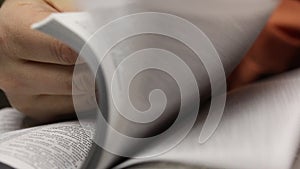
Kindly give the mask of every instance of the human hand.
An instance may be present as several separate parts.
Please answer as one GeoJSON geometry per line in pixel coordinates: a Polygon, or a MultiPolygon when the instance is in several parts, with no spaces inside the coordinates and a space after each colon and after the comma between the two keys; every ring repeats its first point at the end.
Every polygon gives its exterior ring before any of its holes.
{"type": "Polygon", "coordinates": [[[300,24],[299,20],[300,16],[300,0],[283,0],[279,6],[275,11],[268,22],[266,26],[252,48],[250,50],[237,68],[232,74],[229,79],[229,90],[237,88],[265,77],[280,73],[300,66],[300,24]]]}
{"type": "Polygon", "coordinates": [[[78,55],[68,47],[56,40],[46,35],[30,29],[30,25],[45,18],[52,13],[67,11],[74,9],[72,5],[72,0],[6,0],[0,10],[0,88],[4,90],[12,106],[27,115],[42,121],[48,121],[59,115],[72,113],[74,110],[72,100],[72,76],[75,63],[78,55]]]}

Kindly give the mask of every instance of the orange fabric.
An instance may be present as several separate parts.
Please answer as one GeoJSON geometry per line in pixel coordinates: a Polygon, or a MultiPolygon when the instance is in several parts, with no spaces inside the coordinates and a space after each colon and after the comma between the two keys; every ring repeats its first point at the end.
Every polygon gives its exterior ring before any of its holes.
{"type": "Polygon", "coordinates": [[[274,12],[268,22],[266,26],[250,50],[246,55],[240,64],[228,79],[230,90],[252,82],[257,80],[263,77],[268,76],[286,71],[300,66],[300,0],[283,0],[278,7],[274,12]]]}

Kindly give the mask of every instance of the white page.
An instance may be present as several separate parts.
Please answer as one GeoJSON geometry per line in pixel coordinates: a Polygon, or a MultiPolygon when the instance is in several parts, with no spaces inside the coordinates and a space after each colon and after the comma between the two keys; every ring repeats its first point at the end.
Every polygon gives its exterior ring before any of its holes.
{"type": "Polygon", "coordinates": [[[7,132],[17,130],[22,128],[23,124],[24,115],[16,110],[14,109],[9,108],[5,108],[5,109],[0,110],[0,135],[7,132]]]}
{"type": "Polygon", "coordinates": [[[255,84],[229,94],[228,99],[223,118],[216,132],[210,140],[203,145],[198,144],[199,133],[201,130],[201,121],[197,125],[185,140],[172,150],[160,156],[146,159],[131,159],[118,167],[131,166],[129,165],[140,163],[160,161],[166,161],[178,163],[184,163],[189,165],[204,166],[210,168],[267,169],[290,169],[294,162],[300,141],[300,107],[299,103],[300,97],[300,69],[265,82],[255,84]]]}
{"type": "Polygon", "coordinates": [[[0,162],[17,169],[79,169],[87,155],[91,144],[91,138],[93,130],[83,129],[78,122],[64,122],[66,123],[61,123],[27,129],[25,129],[7,133],[0,136],[0,162]],[[90,131],[90,133],[86,132],[90,131]]]}
{"type": "Polygon", "coordinates": [[[49,17],[42,21],[32,25],[32,29],[36,29],[42,32],[46,32],[50,35],[57,38],[71,47],[75,50],[75,51],[80,52],[81,49],[88,40],[92,34],[96,31],[95,26],[94,26],[89,13],[83,12],[73,12],[75,13],[69,12],[71,13],[54,13],[49,16],[49,17]]]}
{"type": "Polygon", "coordinates": [[[229,74],[256,38],[258,34],[265,24],[266,20],[280,1],[278,0],[162,0],[96,0],[85,0],[87,1],[76,0],[82,9],[90,13],[96,25],[99,27],[118,18],[135,13],[154,12],[165,13],[177,16],[186,19],[199,28],[205,33],[212,42],[220,55],[226,71],[229,74]]]}
{"type": "MultiPolygon", "coordinates": [[[[170,8],[164,5],[157,6],[158,2],[149,4],[147,11],[169,12],[187,19],[200,28],[208,37],[212,41],[220,55],[220,58],[224,66],[226,74],[229,74],[236,65],[255,39],[259,32],[265,24],[267,18],[278,2],[269,0],[263,1],[244,1],[247,5],[242,8],[235,8],[236,3],[239,7],[244,3],[238,3],[238,1],[232,0],[225,6],[220,5],[220,1],[212,1],[212,3],[208,3],[192,1],[187,7],[191,7],[192,4],[198,4],[199,9],[195,10],[178,9],[170,8]],[[211,13],[210,8],[216,14],[211,13]],[[207,4],[208,6],[202,5],[207,4]]],[[[125,44],[120,43],[108,55],[110,59],[107,64],[102,65],[105,73],[111,74],[114,70],[116,65],[121,62],[124,56],[146,47],[158,48],[158,47],[169,50],[184,57],[181,59],[186,61],[192,70],[196,77],[201,95],[205,97],[200,98],[205,100],[208,96],[209,82],[206,71],[199,59],[196,60],[194,56],[190,57],[192,51],[184,48],[177,43],[167,41],[161,37],[150,37],[155,40],[149,42],[147,36],[134,39],[128,39],[129,43],[125,44]]],[[[90,36],[84,33],[84,29],[81,24],[77,25],[79,29],[73,27],[77,27],[73,22],[81,23],[81,17],[77,16],[72,18],[72,14],[53,14],[50,18],[32,27],[51,35],[61,40],[72,47],[79,53],[81,44],[90,36]],[[64,19],[64,15],[69,15],[68,19],[64,19]],[[76,40],[79,36],[80,41],[76,40]]],[[[125,119],[111,107],[110,117],[115,121],[111,123],[116,128],[127,134],[127,132],[137,135],[152,132],[153,127],[160,126],[159,123],[151,126],[145,126],[133,124],[124,120],[125,119]]],[[[97,26],[105,24],[117,18],[109,16],[106,19],[106,14],[110,15],[119,10],[130,11],[130,8],[122,6],[119,8],[107,8],[101,7],[92,14],[93,21],[96,21],[97,26]],[[101,23],[97,22],[97,16],[100,16],[101,23]]],[[[157,82],[161,84],[160,79],[166,79],[163,75],[148,74],[149,78],[155,80],[138,81],[134,91],[133,98],[146,90],[145,88],[157,82]]],[[[129,144],[121,142],[123,144],[114,144],[115,148],[125,152],[132,147],[129,144]]],[[[178,100],[171,94],[169,99],[170,105],[178,103],[178,100]]],[[[91,44],[96,46],[100,44],[106,45],[106,41],[112,40],[109,38],[98,40],[102,43],[91,44]]],[[[111,157],[108,156],[105,161],[109,165],[113,163],[115,157],[111,157]]],[[[108,143],[112,143],[119,139],[112,137],[106,137],[108,143]]],[[[119,83],[122,87],[122,82],[126,80],[120,75],[119,83]]],[[[146,103],[143,99],[135,99],[142,105],[146,103]]],[[[170,7],[177,7],[173,3],[170,7]]],[[[125,69],[120,72],[129,72],[125,69]]],[[[185,6],[176,5],[180,8],[185,6]]],[[[101,168],[107,164],[103,164],[101,168]]]]}

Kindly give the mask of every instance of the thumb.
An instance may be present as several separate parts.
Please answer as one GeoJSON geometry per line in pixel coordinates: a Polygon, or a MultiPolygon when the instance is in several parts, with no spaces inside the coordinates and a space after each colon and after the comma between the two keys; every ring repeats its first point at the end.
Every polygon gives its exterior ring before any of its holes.
{"type": "Polygon", "coordinates": [[[50,5],[44,1],[29,0],[15,1],[6,1],[1,9],[1,15],[2,20],[0,20],[3,29],[5,29],[7,33],[7,44],[11,43],[11,46],[15,46],[15,52],[17,55],[13,56],[24,60],[40,62],[45,63],[51,63],[65,65],[72,65],[76,62],[77,58],[77,53],[72,50],[67,46],[63,44],[57,40],[49,36],[34,30],[30,29],[31,25],[49,16],[50,14],[58,12],[57,10],[50,5]],[[18,10],[18,12],[14,11],[18,10]],[[9,19],[2,19],[7,18],[9,19]]]}
{"type": "Polygon", "coordinates": [[[228,89],[229,91],[240,87],[255,81],[259,79],[263,76],[264,71],[262,67],[258,65],[254,62],[248,57],[247,57],[243,59],[243,60],[240,64],[233,72],[228,79],[228,89]]]}

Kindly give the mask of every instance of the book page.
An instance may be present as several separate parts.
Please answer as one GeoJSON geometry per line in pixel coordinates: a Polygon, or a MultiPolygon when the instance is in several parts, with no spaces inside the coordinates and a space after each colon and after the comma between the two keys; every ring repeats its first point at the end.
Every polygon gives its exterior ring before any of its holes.
{"type": "Polygon", "coordinates": [[[152,162],[173,162],[196,166],[204,166],[208,168],[216,168],[263,169],[291,169],[294,163],[295,169],[299,166],[299,160],[296,155],[300,144],[300,107],[299,103],[300,97],[300,69],[266,81],[255,84],[233,92],[229,94],[223,118],[216,132],[210,140],[204,144],[199,144],[198,140],[203,122],[199,121],[187,138],[175,148],[166,153],[156,157],[144,159],[132,159],[115,168],[125,168],[134,164],[138,164],[152,162]]]}
{"type": "MultiPolygon", "coordinates": [[[[212,18],[206,18],[205,12],[199,15],[179,14],[183,18],[187,18],[201,29],[211,41],[209,46],[214,45],[215,50],[206,53],[220,54],[220,58],[210,57],[220,62],[220,66],[211,67],[204,64],[197,54],[186,45],[179,40],[166,36],[160,34],[150,33],[127,37],[127,31],[131,32],[135,28],[152,28],[152,26],[147,26],[148,20],[138,20],[144,22],[141,24],[134,24],[135,20],[131,22],[120,20],[123,25],[103,27],[104,32],[100,32],[100,38],[90,40],[98,35],[91,37],[90,31],[86,30],[84,17],[79,17],[82,13],[77,13],[78,17],[72,17],[73,14],[53,14],[47,19],[34,25],[33,28],[50,35],[60,40],[70,46],[78,52],[81,51],[81,47],[89,40],[86,47],[91,49],[95,57],[83,55],[91,68],[99,67],[98,62],[102,61],[101,66],[105,76],[106,84],[99,87],[110,86],[112,90],[105,90],[109,99],[104,101],[112,103],[111,96],[115,96],[116,99],[121,98],[119,104],[122,108],[110,104],[108,115],[108,123],[121,134],[136,138],[140,138],[153,136],[168,128],[181,107],[189,109],[197,106],[190,106],[191,102],[199,103],[197,96],[201,92],[201,101],[206,101],[210,96],[210,90],[212,86],[217,84],[225,88],[222,82],[210,84],[210,80],[207,67],[214,71],[210,76],[223,77],[211,79],[223,79],[225,84],[226,78],[234,68],[255,39],[265,23],[267,18],[275,4],[266,3],[256,15],[246,12],[242,17],[238,11],[232,13],[229,18],[223,18],[224,14],[219,14],[212,18]],[[166,107],[153,112],[157,114],[161,112],[162,116],[153,121],[153,123],[136,123],[122,116],[128,112],[126,110],[130,113],[136,110],[154,110],[158,107],[152,109],[151,105],[157,105],[161,107],[166,107]],[[133,60],[134,64],[121,64],[131,59],[126,57],[144,50],[145,49],[158,49],[158,51],[164,50],[177,56],[179,62],[174,61],[175,65],[156,54],[143,55],[136,57],[141,61],[133,60]],[[156,67],[158,63],[170,63],[165,65],[175,72],[179,70],[176,78],[156,67]],[[162,91],[165,95],[166,101],[152,97],[149,104],[149,96],[154,89],[162,91]],[[181,85],[177,84],[178,81],[189,85],[186,94],[181,93],[180,89],[181,85]],[[153,69],[144,71],[141,73],[135,71],[136,66],[145,68],[150,63],[153,69]],[[138,73],[135,79],[131,81],[126,78],[131,72],[138,73]],[[112,76],[116,77],[116,83],[112,83],[112,76]],[[197,91],[192,91],[192,85],[196,86],[197,91]],[[188,69],[184,72],[181,66],[188,69]],[[128,81],[133,82],[126,87],[128,81]],[[124,95],[126,89],[131,90],[124,95]],[[127,104],[131,98],[132,104],[127,104]],[[190,75],[183,74],[189,71],[190,75]],[[110,45],[116,41],[119,43],[110,45]],[[149,56],[142,59],[142,56],[149,56]],[[223,23],[220,29],[220,23],[223,23]],[[221,70],[221,73],[215,70],[221,70]],[[167,105],[160,105],[164,103],[167,105]]],[[[101,137],[105,146],[110,144],[115,154],[122,156],[128,152],[133,154],[140,150],[130,141],[123,141],[117,138],[117,134],[107,131],[106,137],[101,137]]],[[[99,168],[108,168],[121,158],[104,152],[102,157],[99,168]]],[[[103,10],[99,9],[97,15],[92,16],[93,21],[97,21],[97,16],[101,16],[103,10]]],[[[159,25],[165,22],[156,17],[154,21],[160,20],[151,25],[159,25]]],[[[220,5],[216,2],[210,4],[217,10],[220,5]]],[[[256,9],[257,5],[253,2],[252,9],[256,9]]],[[[102,25],[112,21],[107,19],[102,25]]],[[[198,107],[194,110],[188,112],[198,112],[198,107]]],[[[198,44],[195,46],[208,46],[198,44]]],[[[237,1],[232,1],[232,6],[237,1]]],[[[186,35],[188,32],[179,33],[186,35]]],[[[158,10],[158,12],[164,12],[164,10],[158,10]]],[[[198,7],[203,7],[200,3],[198,7]]]]}
{"type": "Polygon", "coordinates": [[[90,37],[96,30],[96,29],[88,12],[81,12],[73,13],[69,12],[71,13],[66,13],[60,14],[54,13],[44,20],[40,22],[36,23],[32,25],[32,29],[34,29],[38,30],[42,32],[47,32],[47,34],[59,39],[60,40],[72,48],[77,52],[80,52],[81,48],[83,47],[90,37]]]}
{"type": "Polygon", "coordinates": [[[22,128],[23,124],[24,115],[17,111],[17,110],[9,108],[4,109],[0,110],[0,136],[4,133],[17,130],[22,128]]]}
{"type": "Polygon", "coordinates": [[[13,168],[20,169],[77,169],[81,166],[89,151],[91,144],[91,138],[93,130],[83,129],[78,122],[66,122],[62,123],[36,127],[35,128],[25,129],[7,133],[0,136],[0,163],[2,163],[13,168]]]}

